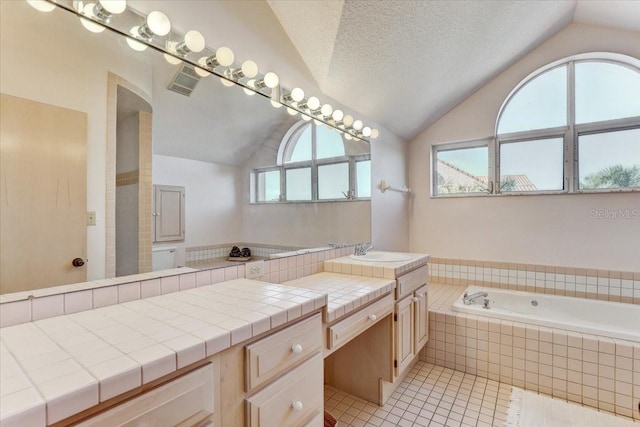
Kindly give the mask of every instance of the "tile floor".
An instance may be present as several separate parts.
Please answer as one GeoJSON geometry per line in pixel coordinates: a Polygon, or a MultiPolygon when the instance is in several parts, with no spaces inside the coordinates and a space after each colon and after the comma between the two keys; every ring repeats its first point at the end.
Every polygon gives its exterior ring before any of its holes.
{"type": "Polygon", "coordinates": [[[418,362],[412,369],[397,390],[383,407],[379,407],[366,401],[338,390],[329,386],[325,386],[325,408],[337,418],[339,427],[381,426],[385,427],[406,426],[504,426],[511,393],[511,386],[500,382],[483,378],[424,362],[418,362]]]}

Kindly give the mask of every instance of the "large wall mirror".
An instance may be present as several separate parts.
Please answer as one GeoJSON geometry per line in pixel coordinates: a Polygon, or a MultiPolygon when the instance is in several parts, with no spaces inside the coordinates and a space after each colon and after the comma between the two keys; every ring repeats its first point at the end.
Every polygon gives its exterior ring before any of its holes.
{"type": "Polygon", "coordinates": [[[24,1],[0,2],[0,91],[2,95],[2,178],[1,221],[2,294],[152,271],[154,246],[175,246],[175,266],[198,266],[226,255],[228,245],[238,244],[255,247],[254,257],[269,257],[273,252],[324,246],[332,242],[361,242],[371,240],[369,145],[365,142],[341,139],[335,150],[335,131],[289,115],[285,108],[274,108],[266,97],[247,95],[241,87],[225,87],[216,76],[197,76],[191,68],[168,63],[161,53],[150,48],[143,52],[132,51],[122,36],[107,30],[96,34],[85,29],[77,16],[59,8],[49,13],[37,12],[24,1]],[[163,196],[168,203],[164,216],[176,216],[183,221],[182,231],[158,227],[158,200],[163,196]],[[184,201],[184,211],[172,211],[171,198],[184,201]]]}

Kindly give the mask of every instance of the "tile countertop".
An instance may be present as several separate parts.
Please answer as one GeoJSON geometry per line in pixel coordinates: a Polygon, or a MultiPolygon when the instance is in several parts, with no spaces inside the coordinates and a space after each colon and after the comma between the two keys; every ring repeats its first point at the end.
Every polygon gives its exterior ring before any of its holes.
{"type": "MultiPolygon", "coordinates": [[[[325,271],[377,278],[394,279],[410,271],[427,264],[431,256],[427,254],[412,253],[390,252],[394,254],[405,255],[410,258],[405,261],[388,262],[355,260],[349,256],[342,257],[324,261],[324,271],[325,271]]],[[[379,251],[368,251],[374,253],[379,251]]]]}
{"type": "Polygon", "coordinates": [[[377,298],[393,291],[395,287],[395,279],[375,278],[345,274],[323,272],[285,282],[283,284],[328,294],[328,301],[323,314],[324,321],[330,323],[356,310],[361,306],[377,298]]]}
{"type": "Polygon", "coordinates": [[[77,313],[50,318],[0,329],[0,423],[3,427],[18,426],[43,426],[57,422],[125,392],[133,389],[323,307],[328,303],[326,293],[245,279],[237,279],[192,289],[77,313]]]}

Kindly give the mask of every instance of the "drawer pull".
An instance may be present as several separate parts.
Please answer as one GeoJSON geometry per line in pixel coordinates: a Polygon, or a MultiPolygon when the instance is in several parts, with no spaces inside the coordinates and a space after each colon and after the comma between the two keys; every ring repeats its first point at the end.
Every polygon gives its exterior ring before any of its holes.
{"type": "Polygon", "coordinates": [[[291,405],[293,411],[298,412],[302,411],[303,407],[303,403],[300,401],[293,401],[291,405]]]}
{"type": "Polygon", "coordinates": [[[296,344],[291,347],[291,351],[295,354],[301,354],[303,350],[303,349],[302,345],[298,344],[296,344]]]}
{"type": "Polygon", "coordinates": [[[370,314],[368,317],[369,320],[371,321],[375,321],[377,320],[377,316],[374,314],[370,314]]]}

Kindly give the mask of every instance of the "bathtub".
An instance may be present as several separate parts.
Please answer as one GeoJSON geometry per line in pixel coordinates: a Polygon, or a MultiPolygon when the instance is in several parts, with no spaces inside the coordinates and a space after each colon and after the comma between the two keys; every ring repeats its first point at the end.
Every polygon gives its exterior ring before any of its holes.
{"type": "Polygon", "coordinates": [[[512,321],[568,330],[584,333],[640,342],[640,305],[586,299],[490,288],[483,288],[471,286],[465,290],[469,294],[483,291],[488,293],[489,309],[483,308],[484,298],[477,298],[475,303],[468,305],[464,304],[462,295],[455,301],[452,307],[453,311],[486,316],[512,321]]]}

